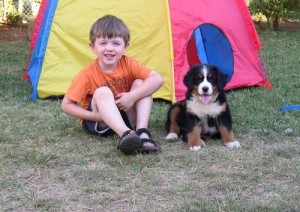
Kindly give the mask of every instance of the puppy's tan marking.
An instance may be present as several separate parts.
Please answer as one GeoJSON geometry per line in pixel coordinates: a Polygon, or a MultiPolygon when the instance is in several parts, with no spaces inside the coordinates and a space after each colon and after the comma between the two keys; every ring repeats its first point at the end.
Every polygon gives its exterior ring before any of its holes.
{"type": "Polygon", "coordinates": [[[177,136],[180,132],[180,126],[178,125],[176,120],[179,115],[180,111],[180,108],[179,107],[175,107],[170,115],[171,115],[170,118],[170,128],[169,132],[172,133],[172,132],[177,134],[177,136]]]}
{"type": "Polygon", "coordinates": [[[234,135],[232,131],[228,131],[228,130],[225,126],[221,125],[220,124],[219,130],[223,141],[226,143],[235,141],[234,135]]]}
{"type": "Polygon", "coordinates": [[[201,127],[199,125],[195,125],[192,131],[193,132],[188,133],[187,136],[188,145],[188,149],[190,149],[197,146],[197,147],[201,147],[199,149],[205,145],[203,141],[202,141],[200,137],[201,133],[201,127]]]}
{"type": "Polygon", "coordinates": [[[234,148],[239,148],[241,146],[239,142],[240,141],[235,140],[234,136],[233,131],[229,131],[225,126],[221,125],[220,125],[219,129],[223,142],[224,140],[224,145],[231,149],[234,148]]]}

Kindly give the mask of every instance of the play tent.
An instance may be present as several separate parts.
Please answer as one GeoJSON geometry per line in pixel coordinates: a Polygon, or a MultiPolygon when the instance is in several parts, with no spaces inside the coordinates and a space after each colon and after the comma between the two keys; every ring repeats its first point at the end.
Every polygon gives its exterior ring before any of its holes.
{"type": "Polygon", "coordinates": [[[154,94],[154,98],[159,98],[174,102],[184,98],[186,89],[182,81],[190,65],[198,63],[212,63],[218,66],[227,76],[228,82],[225,89],[232,89],[251,86],[262,86],[271,87],[266,74],[265,67],[261,51],[261,44],[244,0],[189,0],[184,3],[180,0],[125,0],[97,1],[96,5],[94,1],[78,0],[48,0],[36,23],[35,29],[37,33],[35,44],[28,69],[28,73],[32,88],[31,99],[44,98],[64,95],[73,77],[95,57],[89,48],[88,43],[89,29],[96,19],[107,14],[115,15],[124,20],[131,32],[132,39],[127,54],[134,57],[143,64],[159,72],[163,77],[165,81],[164,85],[154,94]]]}

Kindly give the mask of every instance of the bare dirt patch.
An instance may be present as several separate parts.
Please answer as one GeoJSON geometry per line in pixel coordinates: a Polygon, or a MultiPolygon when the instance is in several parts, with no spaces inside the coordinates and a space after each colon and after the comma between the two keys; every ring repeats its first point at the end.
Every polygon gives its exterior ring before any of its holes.
{"type": "MultiPolygon", "coordinates": [[[[300,31],[300,22],[292,21],[281,21],[279,24],[279,30],[282,31],[300,31]]],[[[265,29],[270,28],[271,30],[271,26],[268,26],[266,22],[255,22],[256,28],[260,29],[261,28],[265,29]]]]}
{"type": "Polygon", "coordinates": [[[27,27],[19,27],[2,24],[0,22],[0,43],[12,42],[25,41],[30,41],[31,30],[27,27]]]}

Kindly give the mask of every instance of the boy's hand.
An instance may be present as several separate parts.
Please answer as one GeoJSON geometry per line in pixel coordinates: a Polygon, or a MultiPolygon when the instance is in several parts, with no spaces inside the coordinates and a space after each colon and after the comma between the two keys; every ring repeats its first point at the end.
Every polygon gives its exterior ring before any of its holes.
{"type": "Polygon", "coordinates": [[[135,103],[134,99],[131,94],[127,92],[122,92],[124,93],[121,93],[117,95],[116,94],[116,98],[115,102],[118,108],[122,111],[126,111],[131,108],[134,104],[135,103]]]}

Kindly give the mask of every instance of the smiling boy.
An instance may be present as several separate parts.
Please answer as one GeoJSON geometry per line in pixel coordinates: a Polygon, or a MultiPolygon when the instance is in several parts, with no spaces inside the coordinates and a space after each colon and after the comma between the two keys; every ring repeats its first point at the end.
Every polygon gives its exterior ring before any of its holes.
{"type": "Polygon", "coordinates": [[[61,105],[62,110],[67,114],[78,118],[84,130],[88,133],[103,136],[108,136],[114,133],[120,136],[118,148],[122,152],[126,154],[157,152],[158,148],[150,133],[147,129],[150,118],[153,100],[151,95],[160,88],[164,82],[162,78],[157,72],[142,65],[134,59],[125,55],[124,54],[129,45],[130,39],[130,34],[129,30],[122,20],[112,15],[107,15],[98,19],[92,26],[90,32],[90,47],[97,58],[76,75],[65,95],[61,105]]]}

